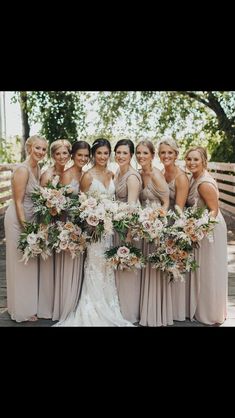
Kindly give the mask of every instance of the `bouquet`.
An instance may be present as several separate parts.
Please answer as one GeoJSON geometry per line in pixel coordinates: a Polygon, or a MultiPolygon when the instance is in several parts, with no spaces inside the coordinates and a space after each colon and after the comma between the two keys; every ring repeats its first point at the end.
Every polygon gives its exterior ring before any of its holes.
{"type": "Polygon", "coordinates": [[[211,216],[210,212],[205,208],[201,208],[197,207],[197,202],[192,206],[187,208],[183,211],[177,206],[175,207],[176,211],[174,212],[170,211],[170,216],[175,220],[172,226],[175,233],[188,240],[194,247],[198,247],[200,242],[205,236],[208,238],[209,242],[213,242],[213,231],[216,224],[218,223],[215,218],[211,216]]]}
{"type": "Polygon", "coordinates": [[[65,210],[66,212],[74,201],[68,196],[73,193],[73,189],[69,186],[61,186],[59,183],[59,176],[55,176],[52,181],[48,183],[46,187],[38,186],[32,194],[32,198],[34,205],[34,211],[43,221],[43,223],[48,224],[55,220],[59,220],[61,216],[65,214],[65,210]]]}
{"type": "Polygon", "coordinates": [[[170,210],[167,215],[170,222],[170,224],[161,231],[160,238],[160,244],[157,249],[156,253],[150,254],[148,260],[153,263],[153,267],[158,268],[168,273],[175,280],[179,279],[184,280],[182,274],[188,271],[194,271],[198,266],[195,260],[193,250],[200,245],[200,242],[206,235],[209,240],[213,240],[212,232],[217,221],[212,217],[206,208],[198,208],[195,202],[195,205],[186,209],[183,212],[176,204],[174,212],[170,210]]]}
{"type": "Polygon", "coordinates": [[[172,232],[171,227],[167,227],[161,234],[160,239],[160,244],[157,249],[155,253],[149,254],[148,259],[149,262],[152,263],[154,268],[158,268],[163,271],[167,272],[171,280],[177,281],[178,280],[184,281],[184,273],[191,270],[194,271],[198,266],[194,258],[193,251],[193,247],[189,241],[183,237],[176,234],[174,230],[172,232]]]}
{"type": "Polygon", "coordinates": [[[96,191],[95,192],[81,193],[78,198],[78,207],[71,211],[70,212],[73,219],[75,218],[77,222],[90,238],[91,242],[95,242],[101,239],[103,235],[105,237],[109,236],[113,234],[112,215],[113,211],[115,211],[114,207],[116,204],[110,196],[106,194],[102,194],[96,191]]]}
{"type": "Polygon", "coordinates": [[[139,204],[130,204],[122,202],[116,202],[116,206],[115,206],[112,214],[113,220],[112,219],[113,227],[118,234],[119,234],[121,241],[124,241],[128,231],[135,227],[139,217],[139,210],[141,209],[139,204]]]}
{"type": "Polygon", "coordinates": [[[51,250],[49,246],[48,233],[48,226],[46,225],[38,224],[34,222],[32,223],[25,222],[25,226],[24,230],[20,235],[19,239],[18,248],[22,251],[23,255],[22,259],[19,261],[23,261],[26,265],[28,261],[31,258],[37,257],[39,254],[45,261],[51,254],[51,250]]]}
{"type": "Polygon", "coordinates": [[[50,242],[50,246],[51,250],[55,250],[58,253],[62,251],[67,251],[71,254],[72,259],[84,252],[87,246],[88,237],[86,233],[82,232],[81,228],[77,225],[69,221],[66,222],[58,221],[57,222],[49,225],[48,228],[48,238],[50,242]]]}
{"type": "Polygon", "coordinates": [[[165,210],[155,202],[149,202],[145,208],[139,208],[137,221],[132,227],[131,234],[134,239],[144,238],[149,242],[154,242],[158,244],[160,237],[161,233],[167,224],[167,219],[165,210]]]}
{"type": "Polygon", "coordinates": [[[145,266],[145,259],[140,249],[137,248],[128,244],[126,245],[115,247],[105,252],[105,256],[107,261],[107,265],[111,266],[114,270],[132,270],[139,269],[145,266]]]}

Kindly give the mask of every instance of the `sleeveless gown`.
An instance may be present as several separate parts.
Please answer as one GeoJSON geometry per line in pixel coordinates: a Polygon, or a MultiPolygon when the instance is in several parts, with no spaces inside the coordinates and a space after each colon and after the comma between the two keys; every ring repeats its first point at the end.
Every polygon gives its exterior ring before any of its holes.
{"type": "MultiPolygon", "coordinates": [[[[105,261],[104,252],[111,247],[111,237],[106,238],[102,238],[101,242],[96,242],[89,245],[87,251],[87,257],[85,262],[84,275],[81,296],[76,310],[70,313],[66,320],[59,322],[53,326],[121,326],[134,326],[124,319],[121,314],[113,270],[105,265],[105,261]]],[[[98,179],[93,179],[89,191],[96,191],[114,196],[115,190],[113,180],[111,180],[108,189],[98,179]]]]}
{"type": "MultiPolygon", "coordinates": [[[[198,249],[195,249],[195,258],[200,267],[194,272],[190,272],[188,280],[186,278],[186,310],[187,315],[191,320],[195,319],[204,324],[212,325],[217,323],[221,324],[225,321],[227,314],[228,275],[227,262],[227,229],[225,221],[222,214],[219,209],[216,219],[218,222],[213,231],[213,242],[209,242],[206,236],[203,238],[198,249]]],[[[205,207],[205,203],[198,192],[198,186],[204,182],[212,184],[215,188],[219,198],[219,193],[217,183],[207,171],[195,181],[192,176],[190,183],[190,188],[187,202],[188,206],[192,206],[197,201],[197,207],[205,207]]]]}
{"type": "MultiPolygon", "coordinates": [[[[76,309],[80,295],[81,289],[83,272],[84,268],[84,254],[81,254],[73,259],[68,251],[63,251],[60,253],[55,253],[55,273],[54,295],[53,312],[52,319],[61,321],[65,320],[70,313],[76,309]]],[[[70,184],[70,185],[73,190],[73,194],[79,194],[79,184],[77,180],[73,179],[70,184]]]]}
{"type": "MultiPolygon", "coordinates": [[[[186,294],[185,290],[186,282],[188,276],[187,274],[184,282],[180,281],[173,281],[171,284],[172,309],[173,313],[173,320],[180,321],[185,321],[186,319],[186,294]]],[[[168,185],[170,193],[170,202],[169,209],[173,210],[174,211],[176,196],[175,183],[176,177],[178,177],[182,175],[186,176],[185,172],[180,172],[172,181],[168,183],[168,185]]]]}
{"type": "MultiPolygon", "coordinates": [[[[143,269],[142,276],[141,298],[140,305],[140,325],[152,327],[173,325],[172,301],[171,296],[171,285],[167,276],[164,272],[158,269],[152,268],[151,264],[147,263],[146,267],[143,269]]],[[[161,198],[165,195],[169,194],[168,186],[164,186],[162,190],[157,189],[151,179],[141,192],[140,197],[142,205],[145,206],[150,202],[156,202],[161,204],[161,198]]],[[[157,250],[154,243],[149,243],[143,240],[143,253],[145,256],[157,250]]]]}
{"type": "MultiPolygon", "coordinates": [[[[37,313],[38,293],[38,262],[37,258],[29,259],[28,263],[25,266],[24,262],[20,262],[22,255],[21,251],[17,249],[20,234],[23,230],[18,220],[14,199],[12,200],[6,212],[4,221],[6,241],[6,270],[7,292],[7,301],[8,311],[12,319],[18,322],[27,321],[31,317],[37,313]]],[[[13,177],[16,170],[20,167],[26,167],[29,173],[28,183],[27,184],[23,204],[26,221],[32,222],[36,219],[33,211],[33,203],[31,198],[31,194],[34,190],[35,187],[39,185],[39,181],[35,177],[27,163],[24,162],[15,169],[11,177],[13,177]]]]}
{"type": "MultiPolygon", "coordinates": [[[[122,314],[125,318],[133,323],[139,322],[140,316],[140,297],[141,283],[142,271],[139,269],[135,271],[119,270],[115,270],[116,285],[117,287],[120,304],[122,314]]],[[[128,170],[119,180],[117,175],[117,178],[115,182],[115,190],[116,200],[123,202],[128,202],[128,194],[127,181],[129,176],[132,175],[136,176],[139,182],[139,194],[142,187],[142,182],[141,175],[136,171],[132,170],[128,170]]],[[[120,245],[120,238],[116,232],[114,240],[116,246],[120,245]]],[[[141,248],[142,242],[140,241],[135,241],[131,243],[136,247],[141,248]]]]}

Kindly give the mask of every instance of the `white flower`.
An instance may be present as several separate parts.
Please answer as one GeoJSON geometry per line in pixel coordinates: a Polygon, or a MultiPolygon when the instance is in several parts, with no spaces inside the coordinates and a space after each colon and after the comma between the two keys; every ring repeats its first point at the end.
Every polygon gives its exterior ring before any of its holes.
{"type": "Polygon", "coordinates": [[[204,216],[196,221],[196,227],[198,228],[202,225],[207,224],[209,220],[208,216],[204,215],[206,216],[204,216]]]}
{"type": "Polygon", "coordinates": [[[56,176],[54,176],[51,182],[52,186],[55,187],[56,187],[59,182],[60,178],[57,174],[56,176]]]}
{"type": "Polygon", "coordinates": [[[27,241],[30,246],[34,245],[35,243],[36,245],[37,239],[37,235],[34,233],[30,233],[27,237],[27,241]]]}

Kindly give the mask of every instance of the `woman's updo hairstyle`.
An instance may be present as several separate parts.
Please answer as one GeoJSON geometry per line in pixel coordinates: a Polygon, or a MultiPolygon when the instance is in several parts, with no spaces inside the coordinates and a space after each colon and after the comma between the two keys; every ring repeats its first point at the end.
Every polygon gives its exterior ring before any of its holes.
{"type": "Polygon", "coordinates": [[[90,157],[91,149],[90,145],[85,141],[84,140],[80,140],[73,143],[72,148],[70,152],[70,153],[72,157],[73,160],[75,156],[77,151],[81,149],[87,149],[89,153],[89,157],[90,157]]]}
{"type": "Polygon", "coordinates": [[[102,138],[97,138],[93,143],[91,149],[92,158],[94,158],[96,151],[99,148],[105,146],[107,147],[109,151],[109,156],[111,153],[111,146],[110,142],[106,139],[102,138]]]}
{"type": "Polygon", "coordinates": [[[26,140],[25,145],[26,154],[29,155],[31,152],[32,145],[38,140],[44,141],[46,144],[46,148],[48,148],[48,142],[45,137],[43,137],[38,135],[34,135],[32,136],[31,136],[26,140]]]}
{"type": "Polygon", "coordinates": [[[52,158],[53,158],[56,152],[59,148],[63,146],[67,148],[69,154],[70,154],[72,147],[71,143],[68,140],[64,139],[59,139],[52,142],[50,148],[50,154],[52,158]]]}
{"type": "Polygon", "coordinates": [[[128,146],[131,156],[133,156],[134,152],[134,143],[129,139],[122,139],[118,141],[115,146],[114,150],[115,154],[117,150],[119,146],[125,145],[123,146],[128,146]]]}

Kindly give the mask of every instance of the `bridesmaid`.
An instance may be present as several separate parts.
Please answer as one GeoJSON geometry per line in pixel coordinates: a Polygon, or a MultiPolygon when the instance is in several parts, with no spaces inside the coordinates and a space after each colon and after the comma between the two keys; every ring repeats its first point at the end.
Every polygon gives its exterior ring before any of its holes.
{"type": "Polygon", "coordinates": [[[187,303],[188,315],[192,321],[193,318],[202,323],[210,325],[215,324],[221,324],[225,321],[227,313],[227,290],[228,282],[227,259],[227,228],[223,217],[219,209],[219,192],[216,182],[207,170],[207,151],[202,147],[198,146],[190,149],[186,152],[185,159],[187,168],[192,174],[188,199],[187,204],[192,207],[196,201],[197,207],[206,207],[216,219],[218,221],[213,232],[213,241],[211,243],[205,236],[200,243],[200,247],[195,250],[195,254],[196,260],[200,267],[195,272],[191,272],[189,276],[189,284],[187,294],[187,303]]]}
{"type": "MultiPolygon", "coordinates": [[[[131,160],[134,153],[134,145],[132,141],[128,139],[123,139],[118,141],[114,148],[115,154],[115,160],[119,167],[115,175],[115,190],[116,200],[123,202],[136,203],[139,201],[139,196],[142,185],[141,176],[131,165],[131,160]]],[[[140,299],[141,277],[141,271],[139,270],[135,272],[125,271],[116,271],[116,284],[118,292],[121,310],[123,317],[133,323],[138,322],[140,317],[140,299]]],[[[116,246],[121,243],[116,234],[116,246]]],[[[127,242],[130,241],[127,236],[127,242]]]]}
{"type": "MultiPolygon", "coordinates": [[[[54,295],[54,291],[55,282],[54,284],[55,257],[58,258],[59,254],[50,256],[47,260],[39,259],[39,287],[38,310],[38,317],[47,319],[52,318],[53,313],[54,295]]],[[[50,167],[42,174],[40,182],[41,186],[46,186],[55,176],[59,176],[60,181],[66,165],[70,159],[71,143],[67,140],[63,139],[59,139],[51,143],[50,150],[50,155],[54,162],[54,164],[50,167]]]]}
{"type": "Polygon", "coordinates": [[[28,321],[37,321],[38,285],[38,259],[30,259],[26,265],[20,261],[22,255],[17,248],[19,237],[24,228],[24,222],[33,222],[35,218],[33,210],[33,203],[31,198],[31,194],[35,187],[39,186],[40,172],[38,162],[42,160],[46,155],[48,144],[46,139],[37,135],[28,138],[25,145],[28,156],[25,161],[17,166],[12,175],[12,184],[13,200],[7,209],[4,222],[5,226],[6,242],[6,273],[7,289],[8,311],[12,319],[17,322],[28,321]]]}
{"type": "MultiPolygon", "coordinates": [[[[140,325],[145,326],[165,326],[174,324],[173,323],[171,292],[171,287],[168,279],[166,275],[158,269],[153,269],[150,263],[148,263],[142,274],[141,300],[140,313],[140,325]]],[[[143,190],[141,191],[140,198],[142,205],[145,206],[150,202],[157,202],[166,212],[169,204],[169,189],[163,175],[160,170],[152,166],[152,161],[155,155],[154,145],[148,140],[141,140],[136,147],[136,158],[141,167],[141,173],[143,184],[143,190]]],[[[144,256],[157,250],[156,249],[154,244],[148,243],[144,240],[143,247],[144,256]]]]}
{"type": "MultiPolygon", "coordinates": [[[[54,300],[53,321],[58,319],[61,321],[65,320],[70,312],[74,311],[77,305],[79,299],[81,288],[84,263],[84,255],[76,256],[73,260],[68,252],[64,251],[56,258],[55,273],[55,291],[54,300]]],[[[79,186],[83,173],[82,168],[89,162],[90,154],[90,145],[85,141],[78,141],[73,144],[71,152],[73,162],[74,162],[73,166],[64,172],[62,176],[61,183],[64,185],[70,185],[75,195],[79,193],[79,186]]]]}
{"type": "Polygon", "coordinates": [[[53,177],[57,176],[61,179],[63,173],[66,165],[70,158],[70,152],[72,147],[71,143],[67,140],[63,139],[59,139],[51,143],[50,148],[50,156],[53,161],[53,165],[48,168],[42,175],[40,181],[41,186],[46,186],[48,182],[50,182],[53,178],[53,177]]]}
{"type": "MultiPolygon", "coordinates": [[[[174,140],[170,137],[164,137],[158,144],[158,153],[160,160],[164,166],[163,174],[165,178],[169,188],[170,194],[170,204],[169,209],[174,210],[175,205],[179,206],[182,211],[186,203],[187,198],[189,189],[189,181],[186,173],[176,166],[175,162],[176,162],[179,152],[178,146],[174,140]]],[[[171,291],[172,301],[173,319],[179,321],[184,321],[186,312],[185,311],[185,282],[178,281],[170,283],[172,287],[171,291]]]]}

